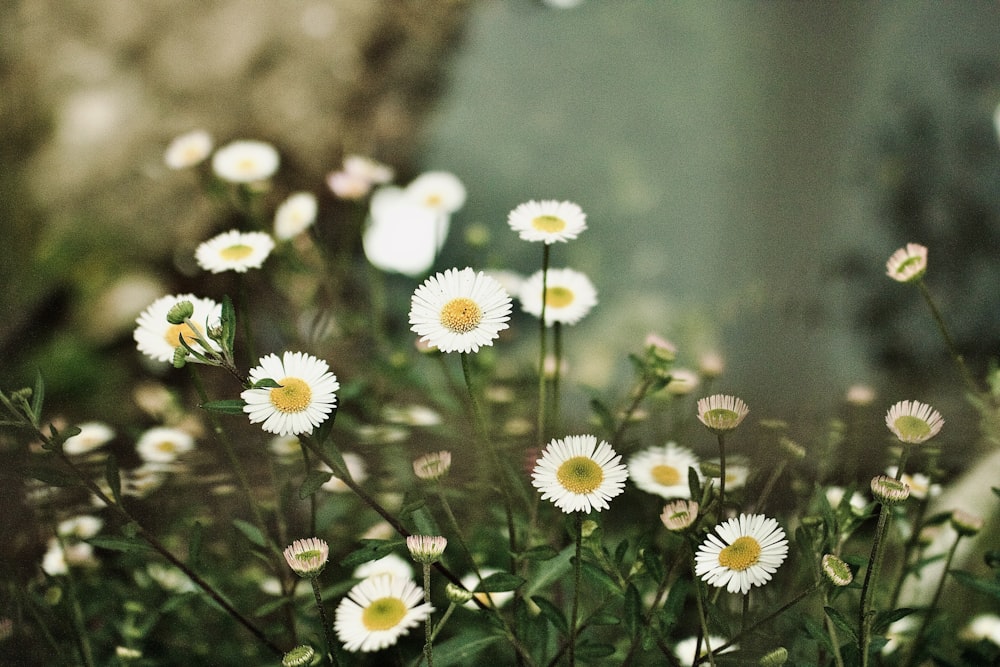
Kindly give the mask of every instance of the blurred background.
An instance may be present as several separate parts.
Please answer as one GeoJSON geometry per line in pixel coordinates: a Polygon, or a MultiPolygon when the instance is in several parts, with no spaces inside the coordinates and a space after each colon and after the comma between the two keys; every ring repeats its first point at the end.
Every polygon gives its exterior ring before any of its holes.
{"type": "MultiPolygon", "coordinates": [[[[603,390],[621,383],[630,371],[624,356],[654,330],[679,344],[681,364],[694,367],[701,353],[719,351],[727,363],[719,389],[740,394],[758,415],[808,420],[836,409],[853,383],[873,386],[879,411],[902,397],[934,402],[944,412],[963,409],[956,376],[917,291],[884,277],[884,262],[896,248],[912,240],[930,246],[928,281],[962,350],[979,372],[996,353],[1000,331],[995,254],[1000,227],[1000,154],[992,116],[1000,100],[1000,5],[994,2],[658,2],[499,0],[416,2],[401,0],[217,0],[22,0],[0,8],[6,35],[0,44],[3,256],[0,333],[4,389],[30,384],[38,368],[47,378],[51,408],[72,419],[126,420],[133,383],[148,374],[130,340],[135,315],[159,295],[187,290],[218,296],[225,283],[198,271],[191,258],[196,245],[226,225],[226,214],[199,193],[195,176],[167,171],[161,155],[172,136],[203,127],[220,143],[241,137],[271,141],[283,154],[273,198],[299,189],[321,197],[320,233],[331,243],[357,247],[357,227],[325,188],[324,178],[348,152],[368,155],[394,166],[402,184],[425,169],[450,170],[465,182],[469,201],[455,217],[438,269],[456,265],[535,272],[540,257],[506,228],[506,213],[531,198],[571,199],[587,211],[590,228],[579,241],[555,249],[553,264],[586,271],[600,291],[601,305],[568,336],[571,381],[603,390]]],[[[393,277],[388,284],[407,296],[418,281],[393,277]]]]}

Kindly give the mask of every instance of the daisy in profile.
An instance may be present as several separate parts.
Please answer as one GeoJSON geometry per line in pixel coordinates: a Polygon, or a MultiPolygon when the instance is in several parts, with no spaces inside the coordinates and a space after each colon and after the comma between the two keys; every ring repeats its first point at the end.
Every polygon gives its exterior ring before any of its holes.
{"type": "Polygon", "coordinates": [[[532,473],[532,485],[541,492],[543,500],[550,500],[565,513],[599,511],[609,508],[608,501],[622,492],[628,475],[626,467],[608,443],[600,441],[593,435],[581,435],[552,440],[544,450],[532,473]]]}
{"type": "Polygon", "coordinates": [[[926,271],[928,250],[925,246],[914,243],[908,243],[905,247],[898,249],[891,255],[886,264],[887,275],[898,282],[914,282],[922,278],[926,271]]]}
{"type": "Polygon", "coordinates": [[[205,160],[212,151],[213,143],[211,136],[205,130],[196,130],[178,136],[171,141],[164,154],[164,161],[167,167],[174,170],[185,169],[196,165],[205,160]]]}
{"type": "Polygon", "coordinates": [[[460,269],[453,268],[430,277],[416,289],[411,299],[409,322],[413,331],[442,352],[478,352],[480,347],[490,346],[502,330],[507,329],[512,299],[495,280],[470,268],[460,269]]]}
{"type": "Polygon", "coordinates": [[[297,435],[310,432],[326,420],[336,405],[336,392],[339,388],[339,383],[325,361],[301,352],[285,352],[281,358],[273,354],[261,358],[257,367],[250,370],[249,381],[254,384],[269,378],[277,383],[279,387],[250,388],[240,393],[246,404],[243,408],[251,423],[261,423],[264,431],[280,435],[297,435]]]}
{"type": "Polygon", "coordinates": [[[411,629],[420,625],[435,610],[431,604],[423,602],[424,590],[411,580],[385,576],[368,578],[354,586],[336,608],[334,626],[338,637],[344,644],[344,649],[351,652],[374,652],[393,645],[411,629]]]}
{"type": "Polygon", "coordinates": [[[259,269],[274,247],[274,242],[270,235],[262,232],[242,232],[234,228],[200,244],[195,253],[196,261],[202,269],[217,273],[228,271],[243,273],[252,268],[259,269]]]}
{"type": "Polygon", "coordinates": [[[548,245],[557,242],[565,242],[577,238],[578,234],[587,229],[585,214],[577,204],[567,201],[544,200],[540,201],[533,200],[521,204],[508,214],[508,225],[517,232],[522,240],[533,242],[541,241],[548,245]]]}
{"type": "Polygon", "coordinates": [[[697,400],[697,418],[713,433],[724,433],[735,429],[743,420],[749,412],[747,405],[740,399],[732,396],[718,394],[697,400]]]}
{"type": "Polygon", "coordinates": [[[275,236],[280,240],[288,240],[300,234],[313,225],[316,219],[318,208],[316,196],[309,192],[297,192],[290,195],[276,210],[273,227],[275,236]]]}
{"type": "Polygon", "coordinates": [[[279,153],[272,145],[265,142],[253,140],[238,140],[230,143],[216,151],[212,158],[212,170],[219,178],[232,183],[249,183],[266,180],[275,173],[280,163],[279,153]]]}
{"type": "Polygon", "coordinates": [[[406,196],[412,201],[438,214],[449,215],[459,210],[465,203],[467,194],[465,186],[453,173],[441,171],[431,171],[423,173],[413,180],[405,189],[406,196]]]}
{"type": "Polygon", "coordinates": [[[178,456],[194,449],[195,440],[189,433],[175,428],[165,427],[155,427],[145,431],[136,442],[136,452],[143,461],[149,463],[173,463],[178,456]]]}
{"type": "Polygon", "coordinates": [[[886,425],[896,436],[902,442],[908,444],[920,444],[935,436],[942,428],[944,421],[940,414],[930,406],[916,401],[902,401],[893,405],[886,414],[886,425]]]}
{"type": "MultiPolygon", "coordinates": [[[[180,345],[179,340],[181,336],[194,349],[200,351],[200,346],[190,326],[194,326],[203,340],[210,345],[213,351],[220,351],[214,341],[208,340],[206,335],[208,327],[218,324],[221,314],[221,305],[213,300],[200,298],[190,294],[163,296],[145,309],[136,320],[137,326],[133,334],[139,351],[157,361],[164,362],[171,362],[175,351],[180,345]],[[174,306],[183,301],[191,302],[194,310],[189,319],[191,323],[170,324],[167,319],[167,315],[174,306]]],[[[189,361],[197,361],[193,357],[189,357],[189,361]]]]}
{"type": "MultiPolygon", "coordinates": [[[[550,326],[556,322],[570,325],[575,324],[590,312],[598,302],[596,289],[585,274],[568,268],[548,270],[545,282],[545,325],[550,326]]],[[[541,317],[542,307],[542,299],[543,271],[538,271],[524,282],[519,296],[523,310],[536,317],[541,317]]]]}
{"type": "Polygon", "coordinates": [[[76,435],[67,438],[63,445],[63,452],[69,455],[76,455],[88,453],[101,447],[115,437],[115,431],[109,426],[102,422],[88,422],[77,425],[81,432],[76,435]]]}
{"type": "Polygon", "coordinates": [[[764,585],[787,557],[788,543],[783,530],[774,519],[761,515],[741,514],[716,526],[713,533],[709,533],[698,549],[695,559],[695,574],[711,585],[719,588],[726,587],[728,592],[746,594],[752,587],[764,585]]]}
{"type": "Polygon", "coordinates": [[[639,452],[630,457],[627,464],[629,477],[636,486],[643,491],[669,499],[691,497],[688,482],[688,469],[693,468],[699,472],[698,459],[691,450],[679,446],[674,442],[670,442],[663,446],[653,447],[639,452]]]}

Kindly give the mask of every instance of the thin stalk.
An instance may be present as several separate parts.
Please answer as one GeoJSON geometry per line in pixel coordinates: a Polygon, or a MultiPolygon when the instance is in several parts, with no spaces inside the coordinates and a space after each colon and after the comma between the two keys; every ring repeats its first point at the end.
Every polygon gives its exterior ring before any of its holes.
{"type": "Polygon", "coordinates": [[[636,387],[631,401],[622,414],[621,421],[611,439],[610,444],[615,451],[621,452],[620,442],[629,423],[633,414],[634,414],[656,379],[651,376],[646,376],[642,380],[636,387]]]}
{"type": "Polygon", "coordinates": [[[580,590],[582,579],[582,533],[583,513],[578,511],[574,513],[575,541],[574,576],[574,588],[571,615],[569,642],[568,647],[568,658],[570,667],[576,667],[576,657],[575,653],[579,607],[580,590]]]}
{"type": "Polygon", "coordinates": [[[717,435],[719,448],[720,466],[719,499],[719,507],[720,517],[724,517],[725,507],[726,470],[725,441],[725,437],[723,432],[719,432],[717,435]]]}
{"type": "Polygon", "coordinates": [[[257,359],[255,340],[250,322],[250,318],[246,315],[249,313],[249,303],[248,292],[246,286],[246,277],[242,274],[238,274],[238,295],[240,307],[240,314],[238,318],[243,334],[245,345],[250,359],[257,359]]]}
{"type": "MultiPolygon", "coordinates": [[[[433,632],[431,615],[429,613],[425,620],[425,643],[423,649],[423,653],[427,661],[428,667],[433,667],[433,653],[432,649],[433,639],[433,632]]],[[[423,578],[424,602],[430,605],[430,574],[431,568],[429,563],[423,563],[423,578]]]]}
{"type": "MultiPolygon", "coordinates": [[[[834,660],[837,667],[844,667],[844,661],[840,649],[840,643],[836,627],[829,615],[824,614],[824,619],[827,632],[830,638],[833,651],[834,660]]],[[[824,608],[829,606],[829,595],[824,591],[823,600],[823,604],[824,608]]]]}
{"type": "Polygon", "coordinates": [[[692,667],[694,667],[701,662],[699,655],[701,652],[701,642],[704,641],[706,650],[704,657],[707,657],[711,667],[715,667],[713,650],[710,644],[709,634],[702,593],[702,586],[700,581],[696,581],[696,599],[700,626],[698,640],[696,644],[695,654],[692,663],[692,667]]]}
{"type": "Polygon", "coordinates": [[[544,444],[546,440],[547,414],[546,416],[547,403],[546,392],[545,361],[547,353],[546,309],[547,303],[547,277],[550,258],[550,245],[544,242],[543,247],[542,272],[542,301],[540,317],[540,340],[538,370],[538,392],[539,396],[537,422],[537,444],[544,444]]]}
{"type": "Polygon", "coordinates": [[[320,584],[317,576],[311,576],[310,580],[321,622],[327,647],[327,658],[329,663],[335,667],[339,665],[333,649],[336,645],[332,631],[332,627],[329,622],[323,602],[320,584]]]}
{"type": "Polygon", "coordinates": [[[554,424],[559,425],[561,377],[561,372],[563,349],[563,342],[562,327],[560,322],[555,322],[553,326],[554,356],[554,365],[552,379],[552,407],[550,421],[554,424]]]}
{"type": "Polygon", "coordinates": [[[979,394],[981,390],[973,377],[949,332],[943,318],[924,281],[920,279],[916,283],[924,299],[928,306],[951,356],[967,388],[974,394],[979,394]]]}
{"type": "Polygon", "coordinates": [[[889,504],[882,504],[876,529],[871,553],[862,589],[859,613],[859,648],[862,667],[867,667],[870,660],[870,648],[872,627],[876,613],[874,609],[874,582],[881,564],[885,549],[887,528],[891,512],[889,504]]]}
{"type": "MultiPolygon", "coordinates": [[[[92,649],[85,625],[84,618],[75,582],[75,578],[72,573],[68,573],[65,579],[70,600],[71,614],[75,638],[83,663],[87,667],[94,667],[95,663],[92,649]]],[[[60,538],[60,548],[65,548],[60,538]]]]}
{"type": "Polygon", "coordinates": [[[959,543],[963,535],[958,535],[951,547],[946,558],[944,569],[935,591],[934,595],[929,606],[924,613],[924,617],[912,644],[912,647],[904,664],[906,667],[910,667],[914,664],[922,644],[923,638],[929,626],[932,615],[938,604],[959,543]]]}
{"type": "Polygon", "coordinates": [[[436,491],[440,499],[441,505],[452,529],[463,552],[480,581],[483,579],[478,565],[471,552],[465,539],[464,534],[445,495],[443,487],[438,479],[436,491]]]}
{"type": "MultiPolygon", "coordinates": [[[[310,504],[310,513],[308,534],[312,535],[316,535],[317,515],[317,498],[315,492],[309,496],[310,504]]],[[[304,474],[308,475],[311,470],[311,465],[309,451],[305,444],[299,439],[300,450],[302,454],[304,469],[304,474]]]]}

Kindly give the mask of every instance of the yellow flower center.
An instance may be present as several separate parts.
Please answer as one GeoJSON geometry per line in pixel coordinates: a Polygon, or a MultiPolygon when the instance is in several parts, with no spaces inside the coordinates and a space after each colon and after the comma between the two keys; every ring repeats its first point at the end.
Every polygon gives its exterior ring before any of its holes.
{"type": "Polygon", "coordinates": [[[557,480],[568,491],[578,494],[589,494],[598,488],[604,479],[602,467],[590,458],[585,456],[576,456],[568,459],[559,466],[557,473],[557,480]]]}
{"type": "Polygon", "coordinates": [[[451,300],[442,307],[440,314],[440,321],[443,326],[456,333],[467,333],[473,331],[482,321],[483,314],[481,309],[475,301],[466,297],[459,297],[451,300]]]}
{"type": "Polygon", "coordinates": [[[278,382],[281,386],[270,390],[269,398],[274,408],[283,413],[296,413],[301,412],[307,408],[311,401],[312,393],[310,386],[303,379],[287,377],[278,382]]]}
{"type": "Polygon", "coordinates": [[[407,609],[402,600],[395,597],[384,597],[370,603],[362,612],[362,622],[367,631],[382,631],[390,629],[399,624],[406,615],[407,609]]]}
{"type": "MultiPolygon", "coordinates": [[[[184,341],[193,347],[196,340],[195,334],[188,323],[183,322],[179,324],[171,325],[167,330],[165,334],[165,339],[172,347],[176,348],[180,346],[179,339],[183,335],[184,341]]],[[[203,333],[202,328],[196,324],[193,325],[198,329],[199,333],[203,333]]]]}
{"type": "Polygon", "coordinates": [[[177,446],[175,442],[168,440],[157,442],[156,447],[157,450],[162,452],[171,454],[177,452],[177,446]]]}
{"type": "Polygon", "coordinates": [[[257,161],[248,157],[244,157],[239,160],[235,166],[237,170],[245,174],[251,173],[257,170],[257,161]]]}
{"type": "Polygon", "coordinates": [[[554,233],[562,231],[566,226],[565,221],[558,217],[550,215],[543,215],[534,218],[531,222],[532,227],[539,231],[549,233],[554,233]]]}
{"type": "Polygon", "coordinates": [[[931,431],[930,426],[927,421],[917,417],[909,415],[904,415],[897,418],[894,422],[896,428],[904,440],[923,440],[929,438],[931,431]]]}
{"type": "Polygon", "coordinates": [[[546,288],[546,305],[549,307],[560,308],[564,308],[570,305],[574,300],[574,293],[568,288],[560,286],[546,288]]]}
{"type": "Polygon", "coordinates": [[[759,559],[761,552],[760,544],[754,538],[747,536],[741,536],[719,553],[718,560],[720,565],[729,569],[739,571],[745,570],[756,563],[759,559]]]}
{"type": "Polygon", "coordinates": [[[675,467],[662,464],[654,467],[651,472],[653,478],[656,483],[665,486],[673,486],[678,484],[681,479],[681,474],[675,467]]]}
{"type": "Polygon", "coordinates": [[[425,205],[432,208],[436,208],[441,206],[443,202],[443,198],[437,193],[433,193],[428,195],[425,199],[425,205]]]}
{"type": "Polygon", "coordinates": [[[219,254],[225,260],[232,261],[236,261],[244,259],[250,255],[254,251],[251,246],[243,244],[236,244],[222,249],[219,254]]]}

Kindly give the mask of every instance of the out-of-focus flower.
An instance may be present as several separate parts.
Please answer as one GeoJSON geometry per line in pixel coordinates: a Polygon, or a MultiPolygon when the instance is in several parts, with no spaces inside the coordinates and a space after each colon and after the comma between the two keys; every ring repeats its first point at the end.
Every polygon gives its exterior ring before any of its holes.
{"type": "Polygon", "coordinates": [[[417,458],[413,463],[414,474],[420,479],[428,481],[433,481],[441,478],[447,474],[451,465],[451,452],[447,451],[440,451],[427,454],[417,458]]]}
{"type": "Polygon", "coordinates": [[[175,461],[178,456],[194,449],[195,442],[193,437],[185,431],[168,427],[154,427],[146,431],[141,435],[136,443],[136,451],[142,460],[148,462],[169,463],[175,461]]]}
{"type": "Polygon", "coordinates": [[[319,209],[315,195],[309,192],[297,192],[290,195],[276,210],[273,227],[275,237],[281,240],[288,240],[302,233],[314,224],[319,209]]]}
{"type": "MultiPolygon", "coordinates": [[[[568,268],[549,269],[545,278],[545,324],[550,327],[556,322],[571,325],[575,324],[588,314],[598,302],[596,288],[585,274],[568,268]]],[[[540,269],[523,283],[519,297],[523,310],[536,317],[541,317],[543,302],[543,273],[540,269]]]]}
{"type": "Polygon", "coordinates": [[[69,455],[79,455],[93,451],[101,447],[115,437],[115,431],[109,426],[102,422],[88,422],[77,425],[81,432],[76,435],[67,438],[63,445],[63,452],[69,455]]]}
{"type": "Polygon", "coordinates": [[[854,384],[849,387],[846,392],[845,397],[846,402],[853,406],[864,407],[869,405],[876,399],[876,392],[870,385],[862,384],[854,384]]]}
{"type": "Polygon", "coordinates": [[[270,235],[262,232],[243,232],[234,228],[200,244],[195,251],[195,258],[200,267],[213,273],[228,271],[243,273],[252,268],[258,270],[274,248],[274,242],[270,235]]]}
{"type": "Polygon", "coordinates": [[[192,167],[204,161],[212,151],[213,141],[209,133],[203,130],[195,130],[175,137],[168,146],[164,154],[164,162],[168,168],[176,170],[192,167]]]}
{"type": "Polygon", "coordinates": [[[675,368],[670,371],[671,379],[664,388],[665,392],[676,396],[687,395],[696,389],[700,383],[700,376],[693,371],[683,368],[675,368]]]}
{"type": "Polygon", "coordinates": [[[214,154],[212,160],[212,167],[214,172],[219,178],[234,183],[250,183],[268,179],[275,173],[279,166],[280,160],[278,152],[272,145],[265,142],[253,140],[238,140],[230,143],[218,149],[214,154]]]}
{"type": "Polygon", "coordinates": [[[369,216],[362,238],[364,252],[370,263],[380,270],[399,273],[413,277],[424,275],[432,266],[447,236],[451,216],[441,214],[416,202],[400,188],[386,185],[376,190],[372,196],[369,208],[369,216]]]}
{"type": "MultiPolygon", "coordinates": [[[[474,592],[473,596],[488,607],[501,608],[515,596],[514,592],[510,591],[504,591],[500,592],[474,592]]],[[[474,591],[478,585],[480,580],[476,573],[469,573],[461,577],[460,582],[467,590],[474,591]]],[[[483,567],[479,572],[484,580],[485,579],[501,570],[490,567],[483,567]]],[[[469,608],[478,608],[475,602],[471,598],[463,605],[469,608]]]]}
{"type": "MultiPolygon", "coordinates": [[[[352,480],[359,484],[365,481],[368,477],[366,466],[363,458],[357,454],[350,452],[343,452],[342,457],[352,480]]],[[[342,480],[335,476],[333,476],[320,487],[326,491],[336,493],[345,493],[351,490],[342,480]]],[[[329,472],[329,468],[324,465],[322,469],[329,472]]]]}
{"type": "Polygon", "coordinates": [[[670,442],[665,445],[646,449],[631,456],[627,463],[629,478],[641,490],[669,499],[691,497],[688,482],[688,469],[692,467],[699,472],[698,459],[691,450],[679,446],[674,442],[670,442]]]}
{"type": "Polygon", "coordinates": [[[386,575],[402,579],[413,579],[413,569],[411,563],[394,552],[392,552],[381,558],[366,562],[356,567],[352,574],[352,578],[363,579],[386,575]]]}
{"type": "Polygon", "coordinates": [[[453,173],[442,171],[429,171],[421,174],[410,183],[405,189],[405,195],[414,202],[438,214],[449,215],[460,209],[466,201],[466,189],[460,180],[453,173]]]}
{"type": "Polygon", "coordinates": [[[906,246],[895,251],[886,263],[887,275],[898,282],[913,282],[922,278],[926,271],[928,250],[925,246],[909,242],[906,246]]]}

